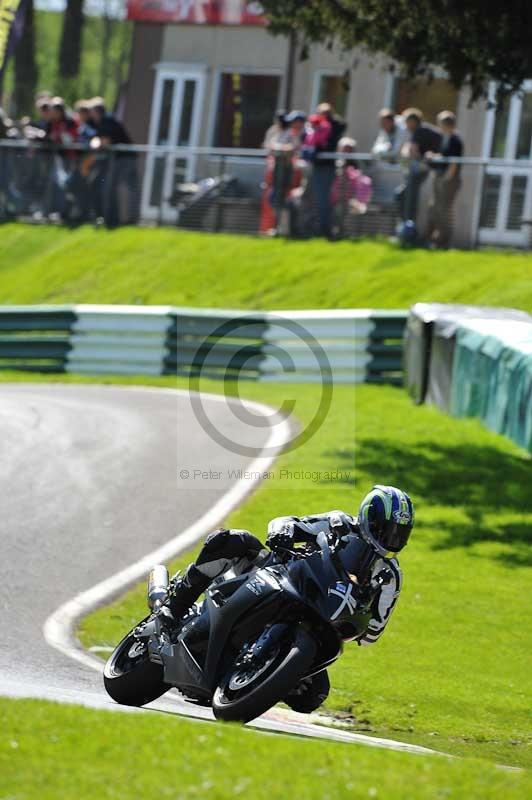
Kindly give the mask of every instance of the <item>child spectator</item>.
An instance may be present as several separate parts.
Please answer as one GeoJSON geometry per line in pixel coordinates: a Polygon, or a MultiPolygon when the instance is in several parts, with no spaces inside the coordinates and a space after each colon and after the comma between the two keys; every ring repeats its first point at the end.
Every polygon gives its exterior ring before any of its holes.
{"type": "Polygon", "coordinates": [[[316,113],[308,117],[308,123],[303,138],[302,147],[303,145],[303,156],[309,160],[313,159],[317,153],[327,150],[332,130],[332,126],[329,120],[323,115],[316,113]]]}
{"type": "MultiPolygon", "coordinates": [[[[336,177],[331,192],[331,203],[336,206],[343,198],[356,213],[364,213],[372,195],[372,180],[360,171],[355,160],[346,155],[345,159],[339,159],[336,163],[336,177]]],[[[343,137],[338,144],[338,152],[348,154],[356,153],[356,141],[349,137],[343,137]]]]}
{"type": "Polygon", "coordinates": [[[347,154],[345,158],[339,159],[336,163],[336,178],[332,187],[330,201],[334,211],[335,229],[341,233],[344,225],[346,213],[357,214],[365,214],[372,195],[372,180],[360,171],[355,160],[347,155],[355,153],[356,147],[356,141],[349,137],[343,137],[338,144],[338,152],[347,154]]]}

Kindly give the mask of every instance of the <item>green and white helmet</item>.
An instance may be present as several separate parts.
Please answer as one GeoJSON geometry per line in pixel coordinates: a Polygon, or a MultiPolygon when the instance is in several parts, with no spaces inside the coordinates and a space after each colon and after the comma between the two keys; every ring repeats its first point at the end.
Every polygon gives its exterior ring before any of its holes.
{"type": "Polygon", "coordinates": [[[393,486],[375,485],[362,501],[359,511],[358,520],[362,537],[383,556],[388,552],[399,552],[407,543],[414,524],[415,516],[414,508],[410,497],[403,491],[393,486]]]}

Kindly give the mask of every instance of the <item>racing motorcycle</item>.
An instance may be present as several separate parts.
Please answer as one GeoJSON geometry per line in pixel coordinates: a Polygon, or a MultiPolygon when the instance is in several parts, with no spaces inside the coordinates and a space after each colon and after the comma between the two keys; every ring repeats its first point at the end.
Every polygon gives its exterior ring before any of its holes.
{"type": "Polygon", "coordinates": [[[248,722],[284,700],[290,704],[289,696],[341,656],[344,641],[353,639],[365,632],[371,616],[370,607],[376,592],[390,577],[385,569],[372,578],[372,566],[378,554],[363,540],[354,534],[336,538],[321,532],[310,552],[308,548],[269,554],[264,565],[238,577],[221,576],[208,587],[203,604],[195,604],[182,620],[174,620],[167,605],[176,576],[170,582],[167,568],[159,564],[151,570],[148,586],[148,604],[152,612],[118,644],[105,665],[104,680],[106,691],[117,703],[138,706],[150,703],[174,686],[186,700],[212,708],[215,717],[222,720],[248,722]]]}

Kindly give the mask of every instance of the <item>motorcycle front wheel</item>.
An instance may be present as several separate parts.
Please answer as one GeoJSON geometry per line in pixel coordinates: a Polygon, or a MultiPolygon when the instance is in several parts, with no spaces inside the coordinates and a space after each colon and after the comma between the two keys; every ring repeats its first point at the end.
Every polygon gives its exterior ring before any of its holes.
{"type": "Polygon", "coordinates": [[[291,632],[283,641],[276,644],[263,655],[260,663],[252,663],[244,667],[235,665],[224,678],[216,690],[213,699],[212,706],[215,717],[220,720],[246,722],[258,717],[284,698],[299,682],[314,660],[317,646],[314,640],[306,631],[298,627],[291,632]]]}
{"type": "Polygon", "coordinates": [[[120,704],[132,706],[142,706],[153,701],[158,698],[171,688],[163,679],[163,667],[150,661],[145,642],[137,640],[131,631],[117,646],[109,658],[104,668],[104,682],[105,688],[110,697],[120,704]]]}

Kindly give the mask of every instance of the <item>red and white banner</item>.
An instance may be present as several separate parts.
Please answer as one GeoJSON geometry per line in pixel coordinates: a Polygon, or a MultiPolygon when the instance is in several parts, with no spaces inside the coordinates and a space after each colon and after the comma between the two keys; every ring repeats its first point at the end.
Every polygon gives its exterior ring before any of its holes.
{"type": "Polygon", "coordinates": [[[246,2],[242,0],[128,0],[128,20],[168,23],[202,24],[209,25],[265,25],[266,23],[262,6],[259,2],[246,2]]]}

